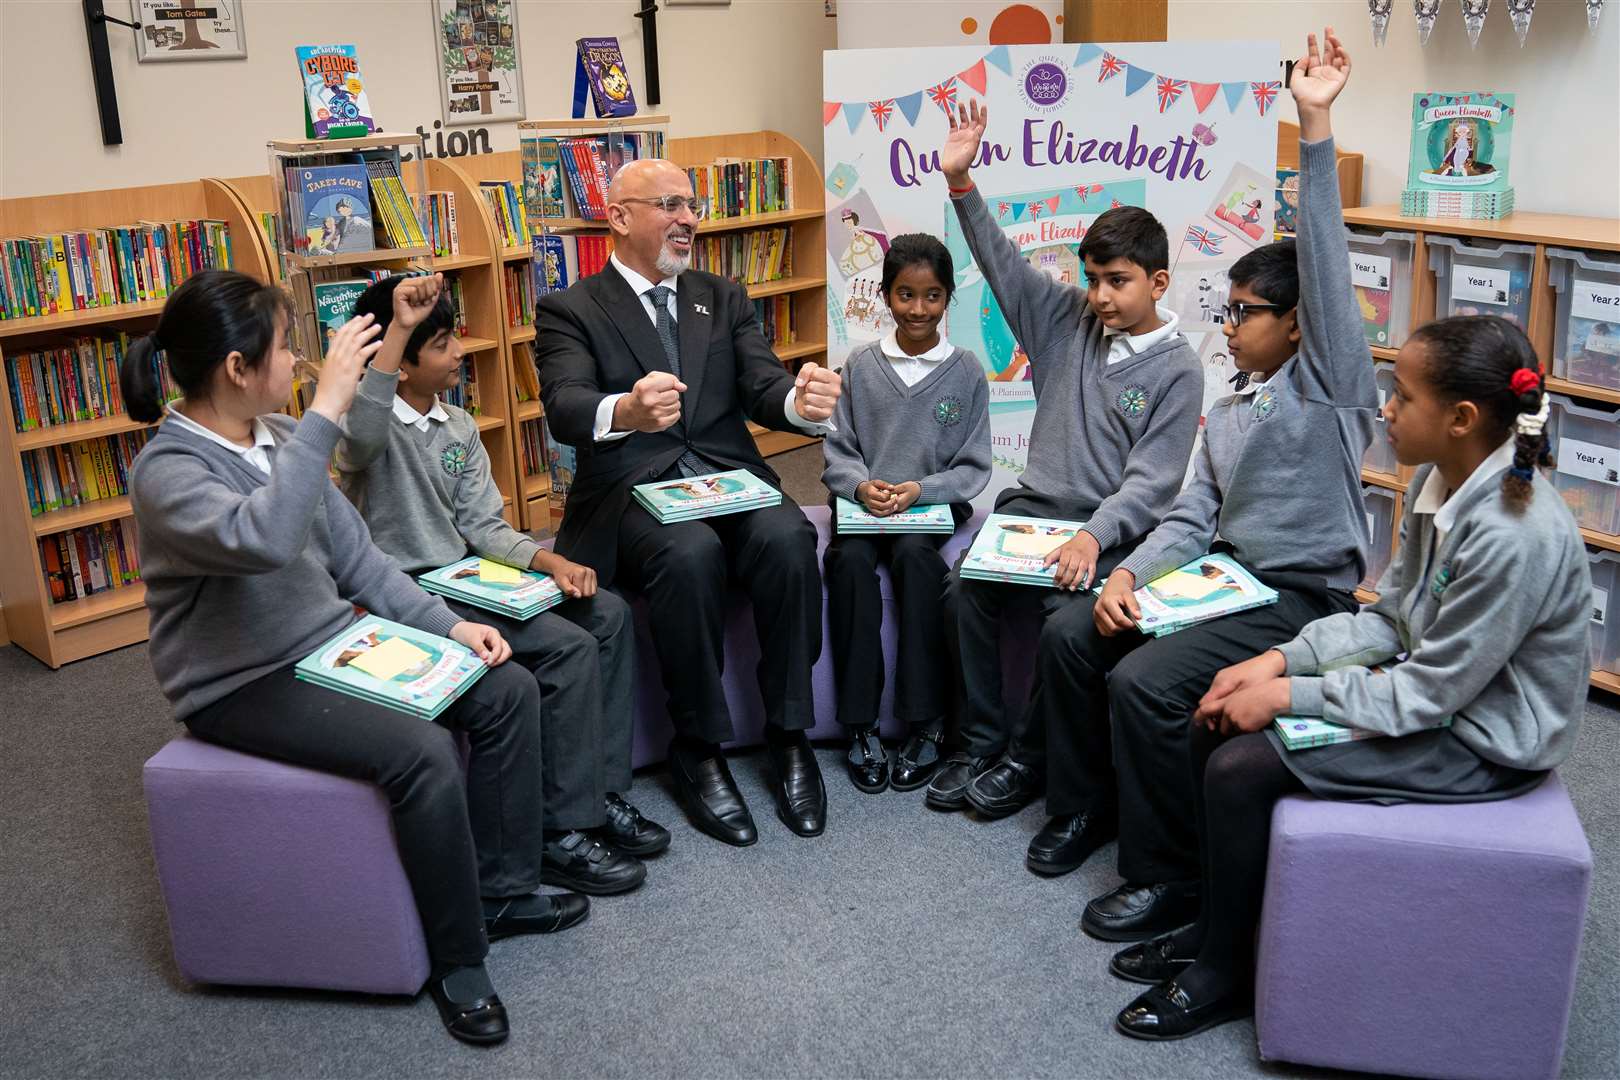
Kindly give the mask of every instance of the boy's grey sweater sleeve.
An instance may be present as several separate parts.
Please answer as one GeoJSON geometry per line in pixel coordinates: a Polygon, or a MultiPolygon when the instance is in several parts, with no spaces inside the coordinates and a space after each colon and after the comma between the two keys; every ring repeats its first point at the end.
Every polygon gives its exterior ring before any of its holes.
{"type": "MultiPolygon", "coordinates": [[[[943,503],[966,503],[983,491],[991,478],[991,430],[988,404],[988,382],[982,378],[974,378],[973,398],[968,410],[974,426],[945,470],[923,477],[918,481],[921,491],[917,501],[918,505],[933,505],[943,503]]],[[[977,368],[977,360],[969,357],[973,364],[977,368]]]]}
{"type": "MultiPolygon", "coordinates": [[[[1379,597],[1376,603],[1359,611],[1337,613],[1307,624],[1294,639],[1276,648],[1285,658],[1285,674],[1294,678],[1292,686],[1299,687],[1304,678],[1320,675],[1336,667],[1369,666],[1386,662],[1405,649],[1397,624],[1403,577],[1403,560],[1397,557],[1391,561],[1377,586],[1379,597]]],[[[1319,708],[1320,688],[1301,687],[1300,703],[1319,708]]],[[[1408,517],[1403,519],[1399,543],[1403,550],[1407,542],[1408,517]]],[[[1301,713],[1295,708],[1296,715],[1316,715],[1320,713],[1301,713]]]]}
{"type": "Polygon", "coordinates": [[[343,421],[343,437],[338,445],[335,463],[338,470],[344,473],[363,472],[385,453],[388,445],[391,424],[396,422],[392,413],[398,382],[398,372],[386,373],[368,367],[360,382],[356,395],[343,421]]]}
{"type": "Polygon", "coordinates": [[[951,200],[966,240],[978,266],[985,277],[1015,337],[1033,364],[1046,357],[1053,342],[1075,334],[1089,308],[1083,291],[1063,284],[1030,265],[1015,243],[996,224],[977,186],[967,194],[951,200]]]}
{"type": "Polygon", "coordinates": [[[835,406],[832,430],[827,433],[823,441],[824,460],[823,485],[834,495],[854,502],[858,501],[855,493],[858,486],[871,478],[861,450],[859,437],[853,417],[854,396],[857,392],[856,380],[850,377],[850,368],[861,362],[857,357],[844,367],[843,390],[835,406]]]}
{"type": "Polygon", "coordinates": [[[1147,429],[1129,452],[1120,488],[1099,504],[1084,526],[1103,550],[1134,541],[1153,529],[1176,495],[1197,438],[1203,391],[1201,370],[1193,368],[1172,369],[1154,407],[1147,429]]]}
{"type": "Polygon", "coordinates": [[[1131,572],[1138,588],[1208,551],[1217,531],[1221,506],[1221,494],[1215,481],[1212,459],[1205,439],[1199,439],[1196,452],[1194,475],[1190,483],[1180,492],[1168,513],[1131,555],[1122,562],[1119,568],[1131,572]]]}
{"type": "Polygon", "coordinates": [[[341,596],[385,618],[445,637],[461,619],[449,610],[442,599],[422,589],[385,553],[375,545],[358,511],[331,484],[327,484],[326,510],[331,535],[334,564],[331,570],[341,596]]]}
{"type": "Polygon", "coordinates": [[[455,490],[454,507],[456,529],[471,549],[485,559],[528,570],[541,545],[514,528],[502,517],[503,499],[493,479],[490,462],[475,427],[465,440],[468,447],[468,459],[455,490]]]}
{"type": "Polygon", "coordinates": [[[1317,142],[1300,144],[1299,225],[1296,240],[1300,296],[1298,319],[1301,332],[1298,369],[1302,390],[1308,395],[1341,408],[1377,406],[1375,378],[1350,275],[1349,253],[1337,179],[1335,141],[1330,137],[1317,142]]]}

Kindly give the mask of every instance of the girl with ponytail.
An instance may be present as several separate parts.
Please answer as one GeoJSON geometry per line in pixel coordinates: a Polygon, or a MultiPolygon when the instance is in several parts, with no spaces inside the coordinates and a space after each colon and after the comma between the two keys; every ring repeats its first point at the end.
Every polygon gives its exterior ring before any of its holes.
{"type": "Polygon", "coordinates": [[[155,333],[135,343],[119,376],[131,416],[164,423],[135,460],[130,492],[139,534],[150,624],[149,656],[161,688],[193,735],[218,745],[378,784],[391,802],[399,854],[414,893],[434,967],[428,985],[445,1024],[456,1038],[485,1044],[506,1038],[508,1017],[483,965],[489,939],[563,929],[585,917],[583,897],[539,895],[541,798],[538,689],[526,670],[501,666],[511,649],[493,628],[459,619],[376,548],[355,509],[330,482],[328,468],[364,365],[382,343],[372,316],[352,318],[331,340],[313,403],[300,421],[274,412],[288,401],[296,358],[286,343],[293,314],[284,292],[238,273],[207,270],[184,281],[167,302],[155,333]],[[295,679],[293,665],[354,623],[356,605],[391,620],[456,639],[493,668],[432,724],[405,721],[391,710],[295,679]],[[155,364],[160,349],[184,398],[164,406],[155,364]],[[465,780],[453,731],[463,733],[472,747],[465,780]]]}
{"type": "Polygon", "coordinates": [[[1381,580],[1376,605],[1311,622],[1294,640],[1219,673],[1193,716],[1192,761],[1204,867],[1203,905],[1198,923],[1119,952],[1110,967],[1119,977],[1155,985],[1118,1015],[1121,1032],[1145,1038],[1180,1038],[1248,1012],[1252,1006],[1253,942],[1263,892],[1271,811],[1278,798],[1293,793],[1360,801],[1468,802],[1508,798],[1536,787],[1572,750],[1585,702],[1591,586],[1584,544],[1569,510],[1540,469],[1552,464],[1544,431],[1549,406],[1537,358],[1523,331],[1500,317],[1472,316],[1443,319],[1418,328],[1397,356],[1393,394],[1383,408],[1384,426],[1401,464],[1417,469],[1406,498],[1399,553],[1381,580]],[[1326,719],[1374,738],[1287,751],[1271,726],[1283,713],[1326,719]]]}

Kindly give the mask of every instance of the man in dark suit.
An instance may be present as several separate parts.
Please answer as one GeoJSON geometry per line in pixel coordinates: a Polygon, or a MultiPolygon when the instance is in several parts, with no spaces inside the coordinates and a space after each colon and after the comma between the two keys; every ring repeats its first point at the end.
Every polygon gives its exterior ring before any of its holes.
{"type": "Polygon", "coordinates": [[[734,735],[721,681],[727,583],[738,580],[750,596],[762,653],[757,675],[767,714],[766,739],[778,816],[798,835],[817,836],[825,824],[825,787],[804,731],[813,725],[811,669],[820,652],[822,599],[814,529],[795,503],[662,526],[630,497],[635,484],[742,468],[777,488],[781,482],[757,451],[745,420],[782,431],[824,432],[840,392],[839,374],[811,363],[789,375],[765,342],[745,289],[725,278],[687,268],[701,211],[684,171],[664,160],[630,162],[614,176],[606,199],[615,248],[609,267],[538,304],[537,360],[546,416],[554,437],[577,449],[577,468],[555,546],[560,554],[595,568],[603,586],[616,581],[644,593],[676,733],[669,751],[675,794],[697,827],[726,842],[745,847],[758,836],[719,746],[734,735]]]}

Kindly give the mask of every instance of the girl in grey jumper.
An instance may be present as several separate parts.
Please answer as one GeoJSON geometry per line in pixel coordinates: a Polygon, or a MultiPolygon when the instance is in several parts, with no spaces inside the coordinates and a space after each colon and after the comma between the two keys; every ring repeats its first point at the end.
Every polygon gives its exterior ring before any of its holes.
{"type": "Polygon", "coordinates": [[[377,784],[390,801],[400,857],[415,897],[433,963],[429,989],[451,1034],[470,1043],[498,1042],[508,1034],[507,1016],[483,966],[489,939],[561,929],[585,918],[584,897],[538,895],[541,802],[538,690],[526,671],[503,664],[511,650],[496,630],[455,617],[441,600],[422,591],[373,545],[360,516],[331,483],[327,470],[364,363],[379,346],[371,317],[352,319],[332,339],[314,402],[300,422],[272,412],[288,401],[295,358],[286,341],[292,314],[285,292],[235,272],[208,270],[185,281],[167,301],[156,332],[133,345],[119,376],[132,419],[165,422],[134,464],[130,492],[140,537],[150,622],[150,657],[159,685],[193,735],[222,746],[377,784]],[[294,664],[355,621],[356,604],[384,617],[460,641],[492,668],[433,724],[294,678],[294,664]],[[163,407],[154,364],[160,348],[185,399],[163,407]],[[455,732],[471,745],[464,780],[455,732]]]}
{"type": "Polygon", "coordinates": [[[1533,348],[1519,329],[1500,317],[1468,316],[1432,322],[1416,332],[1397,356],[1394,392],[1383,409],[1389,438],[1402,465],[1420,466],[1411,483],[1401,528],[1401,551],[1379,584],[1379,602],[1361,612],[1336,614],[1308,624],[1293,640],[1219,673],[1195,714],[1192,754],[1204,864],[1205,901],[1198,923],[1123,951],[1112,964],[1116,975],[1159,984],[1121,1013],[1117,1024],[1127,1035],[1178,1038],[1247,1012],[1252,1004],[1253,939],[1264,886],[1270,816],[1277,799],[1292,793],[1361,801],[1469,802],[1511,797],[1535,787],[1572,750],[1584,704],[1591,582],[1580,532],[1557,491],[1535,468],[1550,463],[1543,433],[1548,404],[1533,348]],[[1280,713],[1319,717],[1383,737],[1286,752],[1271,726],[1280,713]]]}

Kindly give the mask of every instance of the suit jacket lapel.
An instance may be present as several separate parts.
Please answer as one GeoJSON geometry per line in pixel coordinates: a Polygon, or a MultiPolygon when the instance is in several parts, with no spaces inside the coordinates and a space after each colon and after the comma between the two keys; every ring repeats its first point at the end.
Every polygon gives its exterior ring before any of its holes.
{"type": "Polygon", "coordinates": [[[646,373],[669,370],[663,346],[645,306],[616,268],[611,263],[594,277],[600,281],[595,297],[625,342],[632,355],[646,373]]]}
{"type": "Polygon", "coordinates": [[[715,319],[711,314],[714,300],[711,287],[694,274],[683,273],[677,277],[677,326],[683,381],[688,389],[683,401],[683,416],[689,420],[697,416],[698,402],[706,371],[707,356],[715,319]]]}

